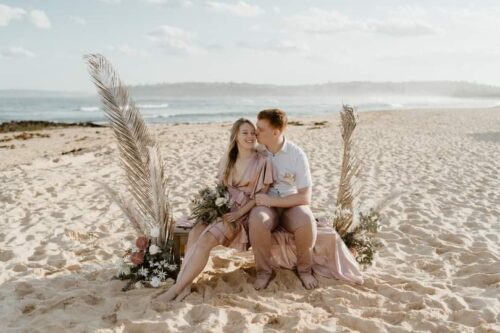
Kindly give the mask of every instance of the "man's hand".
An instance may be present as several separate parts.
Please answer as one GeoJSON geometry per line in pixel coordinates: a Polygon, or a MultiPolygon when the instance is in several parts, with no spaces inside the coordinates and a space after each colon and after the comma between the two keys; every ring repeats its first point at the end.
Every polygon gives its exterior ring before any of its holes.
{"type": "Polygon", "coordinates": [[[238,215],[238,212],[230,212],[232,213],[227,213],[223,215],[223,221],[226,223],[233,223],[235,222],[241,217],[239,213],[238,215]]]}
{"type": "Polygon", "coordinates": [[[262,206],[271,207],[272,205],[272,197],[266,194],[256,194],[255,198],[256,202],[256,206],[262,206]]]}

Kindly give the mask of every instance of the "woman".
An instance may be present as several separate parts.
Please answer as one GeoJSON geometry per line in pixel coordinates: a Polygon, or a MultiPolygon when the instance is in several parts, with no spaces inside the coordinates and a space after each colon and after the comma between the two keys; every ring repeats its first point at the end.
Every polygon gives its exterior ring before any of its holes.
{"type": "Polygon", "coordinates": [[[248,233],[248,214],[255,205],[255,193],[266,193],[273,180],[271,160],[256,151],[256,140],[255,127],[248,119],[240,118],[232,126],[229,146],[219,168],[219,180],[227,186],[230,195],[231,211],[223,216],[223,221],[219,221],[207,226],[200,222],[190,231],[187,247],[187,252],[184,259],[182,268],[174,285],[166,292],[158,297],[159,301],[166,302],[175,299],[180,300],[190,293],[192,281],[202,272],[208,261],[210,250],[217,245],[222,245],[242,250],[247,250],[249,246],[248,233]]]}

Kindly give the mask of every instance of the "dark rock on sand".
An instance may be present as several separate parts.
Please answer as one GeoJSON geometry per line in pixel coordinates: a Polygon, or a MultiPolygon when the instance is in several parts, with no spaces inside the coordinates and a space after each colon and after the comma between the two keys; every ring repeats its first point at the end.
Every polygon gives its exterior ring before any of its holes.
{"type": "Polygon", "coordinates": [[[90,122],[68,123],[64,123],[45,121],[12,121],[0,123],[0,133],[12,132],[19,131],[31,131],[43,129],[54,128],[81,127],[105,127],[107,126],[97,124],[90,122]]]}

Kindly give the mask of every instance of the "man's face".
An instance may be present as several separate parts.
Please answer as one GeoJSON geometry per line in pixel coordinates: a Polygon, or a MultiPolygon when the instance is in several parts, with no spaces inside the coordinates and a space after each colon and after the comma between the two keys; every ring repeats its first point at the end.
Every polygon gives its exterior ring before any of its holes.
{"type": "Polygon", "coordinates": [[[273,143],[278,140],[279,136],[279,131],[271,126],[268,120],[266,119],[261,119],[257,121],[256,126],[256,131],[257,139],[259,143],[267,146],[268,145],[273,143]]]}

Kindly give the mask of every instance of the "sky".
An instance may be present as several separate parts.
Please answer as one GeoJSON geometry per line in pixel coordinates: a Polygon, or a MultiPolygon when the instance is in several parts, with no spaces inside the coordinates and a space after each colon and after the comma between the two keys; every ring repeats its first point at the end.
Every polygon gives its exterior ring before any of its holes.
{"type": "Polygon", "coordinates": [[[351,81],[421,81],[446,80],[475,82],[500,86],[500,1],[424,0],[417,1],[391,0],[300,1],[152,0],[0,0],[0,89],[36,89],[66,91],[94,91],[81,56],[90,53],[101,53],[111,61],[125,83],[134,85],[168,82],[238,82],[284,84],[288,85],[351,81]]]}

